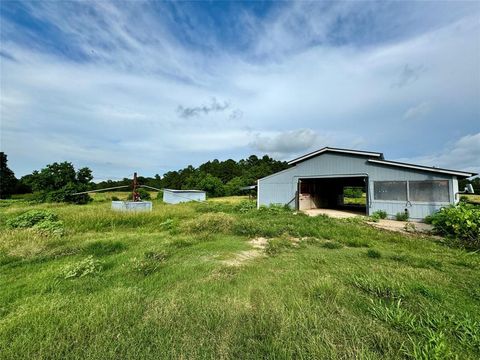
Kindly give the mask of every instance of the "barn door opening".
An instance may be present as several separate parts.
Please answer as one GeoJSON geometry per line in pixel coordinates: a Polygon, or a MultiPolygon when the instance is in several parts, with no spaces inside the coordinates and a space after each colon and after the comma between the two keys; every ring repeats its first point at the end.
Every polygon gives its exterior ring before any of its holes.
{"type": "Polygon", "coordinates": [[[298,204],[297,209],[301,210],[316,209],[332,209],[356,212],[365,215],[367,214],[368,202],[367,192],[368,184],[368,178],[364,176],[352,176],[348,177],[304,178],[298,181],[298,204]]]}

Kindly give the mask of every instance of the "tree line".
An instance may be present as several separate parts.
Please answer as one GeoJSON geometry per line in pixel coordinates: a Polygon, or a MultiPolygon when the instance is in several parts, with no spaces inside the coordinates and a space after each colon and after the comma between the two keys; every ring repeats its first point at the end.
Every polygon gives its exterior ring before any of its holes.
{"type": "MultiPolygon", "coordinates": [[[[169,171],[162,176],[157,174],[153,177],[138,176],[138,183],[161,189],[165,188],[178,189],[196,189],[206,191],[212,197],[242,194],[240,187],[256,184],[256,180],[287,168],[287,162],[278,161],[266,155],[260,158],[252,154],[248,158],[237,161],[230,159],[223,161],[217,159],[206,162],[197,167],[191,165],[176,171],[169,171]]],[[[18,179],[8,167],[6,153],[0,152],[0,198],[7,198],[15,194],[24,194],[31,193],[36,194],[37,199],[41,201],[56,201],[79,202],[83,203],[89,201],[88,195],[71,197],[72,193],[90,190],[96,190],[125,185],[131,185],[133,179],[127,178],[117,181],[109,180],[96,183],[92,182],[93,172],[87,167],[75,169],[71,162],[55,162],[18,179]]]]}

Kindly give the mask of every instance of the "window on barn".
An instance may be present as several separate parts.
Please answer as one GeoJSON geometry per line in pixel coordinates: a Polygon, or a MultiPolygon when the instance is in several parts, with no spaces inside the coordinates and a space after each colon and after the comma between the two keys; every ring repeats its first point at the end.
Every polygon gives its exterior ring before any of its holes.
{"type": "Polygon", "coordinates": [[[449,202],[449,187],[448,180],[429,180],[425,181],[409,181],[409,197],[410,201],[419,202],[449,202]]]}
{"type": "Polygon", "coordinates": [[[374,181],[374,200],[383,200],[406,201],[407,199],[407,185],[406,181],[374,181]]]}

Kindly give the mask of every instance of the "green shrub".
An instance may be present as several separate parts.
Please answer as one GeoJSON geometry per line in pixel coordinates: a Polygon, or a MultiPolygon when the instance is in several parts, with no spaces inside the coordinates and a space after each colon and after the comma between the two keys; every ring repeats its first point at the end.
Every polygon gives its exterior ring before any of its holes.
{"type": "Polygon", "coordinates": [[[7,220],[7,226],[11,228],[30,228],[39,223],[43,221],[58,221],[58,216],[52,212],[45,210],[30,210],[22,214],[13,218],[7,220]]]}
{"type": "Polygon", "coordinates": [[[73,195],[73,194],[87,190],[87,187],[84,185],[78,185],[73,183],[69,183],[60,189],[54,191],[50,191],[42,194],[38,199],[44,202],[64,202],[76,204],[86,204],[93,200],[88,194],[73,195]]]}
{"type": "Polygon", "coordinates": [[[116,196],[112,196],[111,199],[111,201],[120,201],[120,199],[116,196]]]}
{"type": "Polygon", "coordinates": [[[52,234],[60,236],[64,234],[64,227],[63,222],[58,220],[58,216],[52,212],[45,210],[31,210],[13,218],[7,220],[7,227],[14,229],[26,229],[28,228],[33,229],[41,233],[45,233],[52,234]]]}
{"type": "Polygon", "coordinates": [[[397,221],[407,221],[409,219],[409,215],[407,211],[403,212],[398,212],[395,217],[397,221]]]}
{"type": "Polygon", "coordinates": [[[33,225],[33,229],[41,233],[48,234],[52,234],[58,236],[63,236],[64,234],[64,226],[62,221],[55,221],[45,220],[38,223],[34,226],[33,225]]]}
{"type": "Polygon", "coordinates": [[[372,218],[377,219],[386,219],[387,217],[387,212],[383,210],[376,210],[371,216],[372,218]]]}
{"type": "Polygon", "coordinates": [[[439,211],[431,216],[431,222],[436,232],[442,235],[450,237],[458,241],[465,247],[475,249],[480,249],[480,207],[471,204],[463,203],[443,208],[439,211]]]}
{"type": "Polygon", "coordinates": [[[244,200],[234,206],[234,209],[236,212],[245,213],[256,209],[256,204],[254,201],[244,200]]]}
{"type": "Polygon", "coordinates": [[[98,274],[102,270],[102,266],[101,262],[95,259],[91,255],[86,258],[74,264],[68,265],[62,269],[62,277],[65,279],[79,278],[84,276],[98,274]]]}

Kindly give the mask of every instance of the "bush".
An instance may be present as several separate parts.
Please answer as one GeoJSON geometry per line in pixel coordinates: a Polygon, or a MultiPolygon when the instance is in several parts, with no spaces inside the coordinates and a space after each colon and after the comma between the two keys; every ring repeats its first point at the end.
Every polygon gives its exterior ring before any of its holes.
{"type": "Polygon", "coordinates": [[[93,256],[89,256],[83,260],[79,262],[65,267],[62,272],[62,277],[65,279],[77,278],[82,277],[89,275],[93,275],[99,273],[102,269],[101,262],[93,258],[93,256]]]}
{"type": "Polygon", "coordinates": [[[358,187],[345,187],[343,193],[344,197],[351,198],[361,198],[363,194],[362,188],[358,187]]]}
{"type": "Polygon", "coordinates": [[[52,234],[58,236],[62,236],[64,233],[64,226],[62,221],[54,221],[47,220],[37,223],[33,228],[33,229],[41,233],[46,234],[52,234]]]}
{"type": "Polygon", "coordinates": [[[235,211],[242,213],[245,213],[256,209],[256,203],[253,201],[244,200],[239,203],[234,207],[235,211]]]}
{"type": "Polygon", "coordinates": [[[395,217],[397,221],[406,221],[410,218],[409,217],[408,211],[404,211],[406,212],[398,212],[395,217]]]}
{"type": "Polygon", "coordinates": [[[72,195],[78,192],[86,191],[87,187],[83,185],[79,185],[72,183],[68,183],[67,185],[58,190],[43,193],[39,199],[44,202],[64,202],[76,204],[86,204],[93,200],[88,194],[72,195]]]}
{"type": "Polygon", "coordinates": [[[431,216],[430,220],[436,232],[442,235],[447,236],[459,241],[468,248],[476,249],[480,249],[480,207],[471,204],[463,203],[443,208],[439,211],[431,216]]]}
{"type": "Polygon", "coordinates": [[[14,229],[25,229],[30,228],[35,230],[41,233],[48,234],[52,234],[62,236],[64,232],[64,227],[63,222],[58,220],[58,216],[55,214],[47,210],[31,210],[16,217],[7,220],[7,227],[14,229]]]}
{"type": "Polygon", "coordinates": [[[387,217],[387,212],[383,210],[377,210],[371,215],[371,219],[372,218],[376,220],[382,219],[386,219],[387,217]]]}
{"type": "Polygon", "coordinates": [[[42,222],[47,221],[53,222],[58,220],[58,216],[55,214],[47,210],[31,210],[13,218],[7,220],[7,226],[11,228],[30,228],[42,222]]]}

